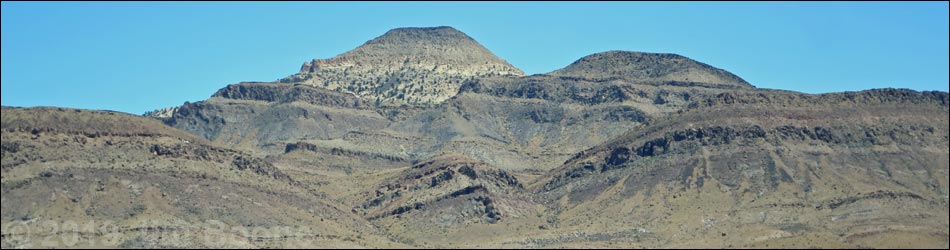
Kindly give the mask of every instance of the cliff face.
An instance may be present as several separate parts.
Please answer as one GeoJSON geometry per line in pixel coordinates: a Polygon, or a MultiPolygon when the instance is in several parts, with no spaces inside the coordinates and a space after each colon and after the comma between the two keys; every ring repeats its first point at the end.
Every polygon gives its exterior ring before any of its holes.
{"type": "Polygon", "coordinates": [[[298,85],[289,86],[289,85],[265,83],[244,83],[230,85],[217,91],[212,97],[217,97],[238,100],[251,100],[280,103],[287,103],[298,102],[322,106],[346,108],[361,109],[372,109],[371,104],[356,98],[351,94],[335,92],[324,89],[298,85]]]}
{"type": "Polygon", "coordinates": [[[329,59],[316,59],[303,65],[298,73],[282,80],[280,82],[302,83],[354,94],[370,102],[382,105],[417,104],[434,104],[439,103],[455,95],[463,81],[490,76],[523,76],[523,72],[496,56],[467,35],[451,27],[434,27],[432,28],[402,28],[394,29],[350,51],[329,59]]]}

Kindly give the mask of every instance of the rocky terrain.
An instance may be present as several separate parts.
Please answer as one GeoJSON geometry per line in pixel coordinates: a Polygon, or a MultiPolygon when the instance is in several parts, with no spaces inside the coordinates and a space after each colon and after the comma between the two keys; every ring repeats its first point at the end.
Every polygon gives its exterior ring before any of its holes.
{"type": "Polygon", "coordinates": [[[449,27],[395,29],[337,57],[306,62],[298,73],[274,82],[245,82],[224,86],[208,99],[137,116],[115,112],[51,108],[2,108],[2,199],[3,247],[49,246],[176,247],[348,247],[659,248],[704,247],[745,248],[819,248],[948,247],[948,179],[950,168],[950,101],[946,92],[882,89],[814,95],[782,90],[760,89],[724,70],[675,54],[617,51],[592,54],[551,73],[527,76],[461,32],[449,27]],[[109,222],[108,227],[71,227],[66,221],[78,224],[109,222]],[[78,235],[78,244],[68,245],[71,235],[78,235]]]}

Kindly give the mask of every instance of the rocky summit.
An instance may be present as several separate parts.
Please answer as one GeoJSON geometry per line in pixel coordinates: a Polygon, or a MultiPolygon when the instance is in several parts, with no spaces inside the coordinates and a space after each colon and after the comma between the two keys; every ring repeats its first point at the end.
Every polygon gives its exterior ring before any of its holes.
{"type": "Polygon", "coordinates": [[[284,247],[408,248],[880,248],[905,247],[948,248],[950,178],[950,98],[947,92],[885,88],[850,92],[815,94],[757,88],[730,72],[676,54],[612,51],[589,55],[550,73],[527,76],[458,30],[448,27],[394,29],[340,56],[306,62],[297,73],[275,82],[245,82],[226,85],[206,99],[139,115],[52,107],[2,109],[2,247],[247,248],[284,247]]]}
{"type": "Polygon", "coordinates": [[[645,84],[674,84],[699,85],[733,88],[752,88],[753,86],[737,76],[724,70],[701,63],[680,55],[664,53],[653,53],[622,51],[609,51],[586,56],[562,69],[549,73],[550,75],[597,80],[610,80],[617,79],[645,84]]]}
{"type": "Polygon", "coordinates": [[[283,82],[302,83],[348,93],[352,93],[364,99],[381,105],[416,104],[434,104],[439,103],[455,95],[464,81],[488,76],[523,76],[523,72],[498,57],[467,35],[453,28],[444,26],[428,28],[400,28],[394,29],[350,51],[329,59],[314,60],[304,63],[299,73],[281,80],[283,82]]]}

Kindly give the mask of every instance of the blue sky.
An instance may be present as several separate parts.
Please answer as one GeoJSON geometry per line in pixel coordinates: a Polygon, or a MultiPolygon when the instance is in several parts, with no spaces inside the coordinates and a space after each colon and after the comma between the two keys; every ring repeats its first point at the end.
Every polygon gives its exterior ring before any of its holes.
{"type": "Polygon", "coordinates": [[[223,86],[242,81],[271,81],[295,73],[305,60],[336,56],[396,27],[453,26],[474,38],[494,53],[529,74],[546,73],[565,66],[585,55],[610,50],[623,50],[677,53],[734,73],[759,87],[819,93],[887,87],[948,91],[949,53],[948,2],[768,2],[752,3],[680,2],[664,3],[642,2],[397,2],[122,2],[2,2],[1,102],[8,106],[59,106],[92,109],[107,109],[139,114],[154,109],[205,99],[223,86]]]}

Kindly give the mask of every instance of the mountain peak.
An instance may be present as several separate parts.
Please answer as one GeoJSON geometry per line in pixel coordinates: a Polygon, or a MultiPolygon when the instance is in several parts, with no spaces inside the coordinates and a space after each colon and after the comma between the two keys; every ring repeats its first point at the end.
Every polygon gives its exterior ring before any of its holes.
{"type": "MultiPolygon", "coordinates": [[[[387,46],[400,46],[406,49],[419,49],[419,47],[461,46],[467,47],[472,46],[480,46],[475,40],[460,31],[448,26],[440,26],[438,27],[412,27],[391,29],[382,35],[371,40],[354,50],[355,51],[362,49],[392,49],[387,46]]],[[[417,53],[421,51],[413,51],[417,53]]]]}
{"type": "Polygon", "coordinates": [[[473,40],[461,31],[449,26],[440,26],[436,27],[409,27],[395,28],[388,31],[376,39],[384,38],[412,36],[419,36],[416,38],[458,38],[470,40],[473,40]]]}
{"type": "Polygon", "coordinates": [[[549,75],[595,79],[608,79],[617,78],[635,82],[658,84],[674,82],[692,83],[704,85],[744,88],[750,88],[754,86],[739,77],[729,72],[677,54],[667,53],[656,53],[612,50],[585,56],[564,68],[549,73],[549,75]]]}
{"type": "Polygon", "coordinates": [[[380,36],[368,41],[355,49],[337,56],[338,59],[361,60],[373,60],[377,59],[388,60],[396,60],[400,63],[404,62],[401,57],[410,57],[407,59],[428,59],[436,63],[440,62],[451,63],[502,63],[507,64],[465,33],[448,26],[441,26],[437,27],[409,27],[392,29],[380,36]]]}
{"type": "Polygon", "coordinates": [[[280,81],[308,84],[354,94],[377,104],[432,104],[441,102],[455,95],[464,81],[476,78],[498,76],[524,76],[523,72],[495,55],[476,41],[464,33],[448,26],[418,27],[392,29],[354,49],[329,59],[315,59],[302,65],[300,72],[280,81]]]}

